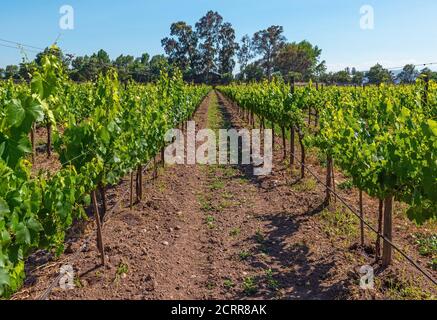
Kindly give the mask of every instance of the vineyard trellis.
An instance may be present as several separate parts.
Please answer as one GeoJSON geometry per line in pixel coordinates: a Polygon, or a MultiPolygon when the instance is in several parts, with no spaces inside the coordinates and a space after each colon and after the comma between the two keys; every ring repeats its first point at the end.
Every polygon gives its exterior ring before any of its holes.
{"type": "MultiPolygon", "coordinates": [[[[193,86],[184,84],[181,74],[177,71],[170,75],[163,72],[157,84],[141,85],[130,83],[121,88],[116,72],[110,70],[106,75],[100,76],[96,83],[76,84],[69,81],[66,77],[60,61],[52,53],[43,57],[41,66],[33,72],[30,83],[15,84],[10,82],[0,84],[0,296],[9,296],[21,286],[24,278],[24,259],[36,249],[53,249],[56,254],[62,253],[65,233],[74,220],[85,216],[84,207],[93,203],[97,222],[106,213],[98,214],[97,192],[105,205],[105,191],[108,186],[113,185],[134,170],[138,172],[137,195],[141,200],[142,172],[143,165],[159,154],[164,146],[164,135],[167,130],[189,119],[210,89],[206,86],[193,86]],[[63,165],[59,171],[47,176],[41,173],[35,176],[31,174],[31,164],[28,160],[35,149],[35,141],[31,141],[35,127],[41,125],[48,128],[47,148],[49,157],[52,149],[52,130],[53,134],[53,145],[63,165]],[[63,128],[62,135],[58,130],[58,126],[63,128]]],[[[102,240],[99,236],[100,253],[104,264],[102,240]]]]}
{"type": "MultiPolygon", "coordinates": [[[[437,145],[436,97],[437,86],[434,82],[418,81],[415,85],[405,86],[387,86],[358,88],[344,87],[322,87],[310,85],[300,87],[290,86],[280,80],[255,84],[235,85],[219,88],[222,92],[243,109],[243,117],[253,126],[255,114],[262,124],[267,121],[280,126],[282,133],[284,157],[286,157],[285,128],[290,128],[290,165],[298,162],[301,168],[301,179],[307,170],[305,162],[305,148],[316,147],[326,155],[327,170],[326,182],[322,182],[326,189],[326,197],[325,204],[329,204],[332,194],[339,198],[335,191],[334,163],[352,178],[353,183],[359,190],[379,199],[380,205],[377,231],[364,220],[361,196],[359,213],[349,207],[360,219],[361,235],[361,242],[364,243],[364,226],[370,227],[377,235],[376,250],[379,259],[380,239],[384,240],[382,264],[387,267],[392,261],[392,247],[398,248],[392,243],[392,213],[395,199],[407,203],[410,207],[408,211],[409,218],[419,223],[436,218],[437,206],[437,158],[435,152],[437,145]],[[295,132],[301,147],[301,160],[295,157],[295,132]],[[315,110],[314,126],[311,126],[311,116],[315,110]],[[308,115],[308,124],[304,117],[308,115]]],[[[434,278],[421,268],[422,273],[435,283],[434,278]]],[[[414,261],[402,252],[404,257],[418,267],[414,261]]]]}

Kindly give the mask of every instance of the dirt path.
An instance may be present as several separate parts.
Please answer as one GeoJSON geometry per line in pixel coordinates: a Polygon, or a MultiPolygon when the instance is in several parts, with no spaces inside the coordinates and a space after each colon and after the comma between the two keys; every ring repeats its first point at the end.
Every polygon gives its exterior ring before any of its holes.
{"type": "MultiPolygon", "coordinates": [[[[64,255],[57,262],[42,261],[39,270],[29,270],[25,286],[13,299],[36,299],[46,290],[59,271],[60,265],[71,263],[75,271],[75,289],[66,291],[55,286],[49,299],[344,299],[361,298],[357,295],[359,275],[354,271],[365,262],[333,245],[332,239],[319,220],[324,213],[323,202],[324,190],[311,179],[300,181],[281,156],[280,142],[278,137],[274,154],[274,174],[263,178],[253,176],[251,166],[225,166],[175,165],[160,169],[158,180],[152,180],[148,174],[142,203],[129,210],[128,199],[121,203],[121,210],[114,212],[104,229],[105,249],[109,263],[106,267],[97,267],[99,260],[94,243],[74,261],[69,261],[79,249],[86,234],[93,230],[92,222],[73,238],[64,255]]],[[[200,106],[194,118],[197,129],[242,128],[246,125],[239,117],[236,109],[220,93],[212,92],[200,106]]],[[[130,183],[126,180],[109,191],[109,205],[113,205],[128,188],[130,183]]]]}

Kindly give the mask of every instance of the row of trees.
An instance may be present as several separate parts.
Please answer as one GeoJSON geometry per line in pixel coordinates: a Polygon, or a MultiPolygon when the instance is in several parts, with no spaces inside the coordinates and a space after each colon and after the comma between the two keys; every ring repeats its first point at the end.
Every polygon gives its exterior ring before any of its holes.
{"type": "Polygon", "coordinates": [[[172,23],[170,30],[170,35],[162,40],[162,44],[171,65],[175,65],[181,69],[186,80],[200,82],[212,82],[219,79],[223,82],[227,82],[233,78],[233,72],[238,61],[240,68],[240,73],[236,76],[240,80],[252,81],[265,78],[269,79],[275,74],[288,78],[292,77],[305,80],[321,75],[325,70],[325,61],[320,62],[321,50],[307,41],[287,43],[282,26],[273,26],[255,33],[252,37],[245,35],[237,44],[235,31],[230,23],[224,21],[223,17],[217,12],[210,11],[197,22],[194,27],[182,21],[172,23]]]}
{"type": "Polygon", "coordinates": [[[420,71],[416,69],[416,66],[411,64],[406,65],[401,71],[396,74],[390,70],[386,69],[381,65],[377,64],[371,68],[366,72],[357,71],[355,68],[347,68],[343,71],[326,73],[322,74],[319,80],[322,82],[330,84],[360,85],[364,83],[374,84],[389,83],[411,84],[415,82],[418,77],[425,77],[431,80],[437,81],[437,72],[434,72],[428,68],[425,68],[420,71]]]}
{"type": "Polygon", "coordinates": [[[104,73],[111,68],[117,68],[121,81],[134,80],[138,82],[149,82],[153,81],[159,77],[161,69],[168,66],[168,59],[163,55],[158,55],[151,57],[146,53],[142,54],[140,58],[129,55],[121,55],[114,60],[111,60],[107,52],[102,50],[89,56],[88,55],[75,57],[69,54],[65,54],[59,49],[48,48],[43,52],[37,54],[35,60],[30,62],[24,61],[18,65],[9,65],[4,69],[0,68],[0,79],[28,80],[33,69],[40,65],[43,56],[51,52],[58,56],[64,64],[65,68],[69,73],[71,79],[79,82],[95,80],[100,73],[104,73]]]}

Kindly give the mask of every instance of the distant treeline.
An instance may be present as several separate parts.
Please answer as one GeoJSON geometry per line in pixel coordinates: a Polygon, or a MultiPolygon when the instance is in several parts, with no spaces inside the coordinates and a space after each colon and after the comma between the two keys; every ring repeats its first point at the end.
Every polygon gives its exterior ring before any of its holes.
{"type": "Polygon", "coordinates": [[[275,25],[256,32],[251,36],[245,34],[240,41],[236,41],[236,33],[231,23],[225,21],[218,12],[210,11],[193,26],[181,20],[170,25],[170,34],[161,41],[165,54],[151,57],[147,52],[138,57],[122,54],[113,61],[105,50],[101,50],[89,56],[75,56],[56,49],[47,48],[36,56],[34,61],[24,61],[18,65],[10,65],[0,69],[0,79],[28,80],[33,68],[40,64],[42,56],[53,50],[64,63],[73,81],[88,81],[96,79],[100,73],[104,73],[110,68],[117,68],[121,81],[133,80],[144,83],[151,82],[158,78],[161,70],[176,68],[182,71],[185,81],[200,83],[228,83],[234,80],[251,82],[280,76],[286,81],[313,81],[331,84],[348,84],[413,83],[420,74],[437,81],[437,73],[427,68],[418,71],[414,65],[407,65],[396,75],[379,64],[364,72],[351,67],[338,72],[327,72],[326,62],[321,60],[322,49],[308,41],[288,42],[284,35],[283,27],[275,25]]]}

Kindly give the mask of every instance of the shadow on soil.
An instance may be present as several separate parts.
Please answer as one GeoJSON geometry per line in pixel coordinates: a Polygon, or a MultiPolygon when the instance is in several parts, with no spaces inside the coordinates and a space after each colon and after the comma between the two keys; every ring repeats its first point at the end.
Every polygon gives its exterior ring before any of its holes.
{"type": "MultiPolygon", "coordinates": [[[[247,261],[252,267],[266,270],[264,275],[245,280],[242,291],[236,294],[235,299],[252,298],[275,299],[293,299],[332,300],[347,297],[351,284],[343,281],[329,281],[331,271],[338,267],[333,256],[329,256],[315,262],[309,248],[304,242],[300,243],[290,244],[289,238],[299,232],[305,232],[300,230],[302,224],[310,217],[318,214],[326,208],[326,204],[322,202],[306,212],[299,214],[288,212],[265,213],[257,218],[267,223],[267,229],[272,230],[265,234],[256,234],[242,241],[256,243],[256,247],[247,261]],[[266,264],[266,256],[268,260],[266,264]]],[[[266,190],[264,183],[269,178],[253,176],[253,166],[235,166],[243,174],[234,178],[244,179],[253,184],[258,188],[266,190]]],[[[228,107],[225,106],[225,99],[222,95],[218,94],[219,109],[222,115],[227,128],[231,127],[239,129],[243,126],[236,122],[228,107]]],[[[299,183],[301,179],[297,179],[294,184],[299,183]]]]}

